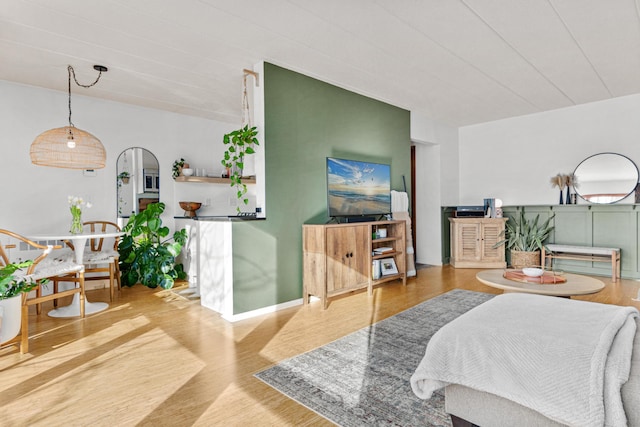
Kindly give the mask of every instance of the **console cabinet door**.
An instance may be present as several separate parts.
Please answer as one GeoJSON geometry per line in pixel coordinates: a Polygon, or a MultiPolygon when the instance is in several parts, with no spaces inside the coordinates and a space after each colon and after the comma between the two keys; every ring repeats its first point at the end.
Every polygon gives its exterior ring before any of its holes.
{"type": "Polygon", "coordinates": [[[454,255],[456,261],[480,261],[481,257],[481,223],[464,223],[457,225],[456,253],[454,255]]]}
{"type": "Polygon", "coordinates": [[[505,251],[504,246],[500,246],[494,249],[494,245],[503,238],[502,233],[505,227],[503,222],[495,222],[493,223],[483,223],[481,234],[482,238],[481,251],[481,259],[486,262],[502,262],[505,260],[504,253],[505,251]]]}
{"type": "Polygon", "coordinates": [[[330,294],[333,292],[352,288],[356,289],[367,285],[368,281],[368,271],[367,258],[364,251],[369,250],[368,230],[368,226],[364,225],[359,226],[326,228],[326,234],[327,266],[327,293],[330,294]]]}

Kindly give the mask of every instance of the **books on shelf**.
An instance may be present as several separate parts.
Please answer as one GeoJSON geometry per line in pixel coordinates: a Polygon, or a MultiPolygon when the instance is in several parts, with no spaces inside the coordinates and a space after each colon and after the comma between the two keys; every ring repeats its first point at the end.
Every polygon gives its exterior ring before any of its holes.
{"type": "Polygon", "coordinates": [[[388,252],[392,252],[394,249],[391,247],[377,247],[379,248],[374,248],[373,252],[375,253],[373,254],[383,254],[388,252]]]}

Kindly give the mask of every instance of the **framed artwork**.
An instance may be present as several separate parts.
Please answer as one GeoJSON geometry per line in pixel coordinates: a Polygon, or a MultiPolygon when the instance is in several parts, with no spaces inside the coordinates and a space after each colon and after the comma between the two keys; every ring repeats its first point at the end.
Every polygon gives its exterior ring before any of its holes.
{"type": "Polygon", "coordinates": [[[394,259],[392,258],[386,258],[380,260],[381,268],[381,272],[382,276],[386,276],[396,274],[398,274],[398,270],[394,259]]]}

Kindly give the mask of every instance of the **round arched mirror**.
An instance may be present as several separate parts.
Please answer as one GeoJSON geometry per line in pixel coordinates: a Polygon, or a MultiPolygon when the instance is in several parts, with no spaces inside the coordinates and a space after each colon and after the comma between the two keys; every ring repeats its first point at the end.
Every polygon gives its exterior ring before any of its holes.
{"type": "Polygon", "coordinates": [[[601,153],[589,157],[581,162],[574,171],[575,182],[574,187],[576,193],[583,199],[593,203],[609,204],[621,201],[634,192],[638,183],[639,173],[636,164],[625,156],[615,153],[601,153]]]}
{"type": "Polygon", "coordinates": [[[125,218],[129,217],[131,213],[138,213],[144,210],[148,204],[158,202],[160,194],[159,165],[158,161],[154,154],[143,148],[137,147],[133,147],[125,150],[120,154],[117,160],[117,209],[118,217],[125,218]]]}

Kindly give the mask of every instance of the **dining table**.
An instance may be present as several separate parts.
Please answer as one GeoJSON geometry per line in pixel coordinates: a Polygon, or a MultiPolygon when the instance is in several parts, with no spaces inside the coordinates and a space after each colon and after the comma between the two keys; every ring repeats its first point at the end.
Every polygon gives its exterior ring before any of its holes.
{"type": "MultiPolygon", "coordinates": [[[[57,234],[41,234],[28,236],[31,240],[38,241],[65,241],[69,240],[73,241],[75,260],[77,264],[83,265],[84,254],[85,248],[89,239],[114,238],[124,235],[123,231],[113,231],[111,232],[89,232],[74,234],[69,232],[57,234]]],[[[59,307],[48,312],[48,316],[60,318],[75,317],[80,316],[80,300],[79,294],[75,293],[71,304],[63,307],[59,307]]],[[[102,302],[89,302],[85,295],[85,315],[97,313],[102,311],[108,308],[108,303],[102,302]]]]}

